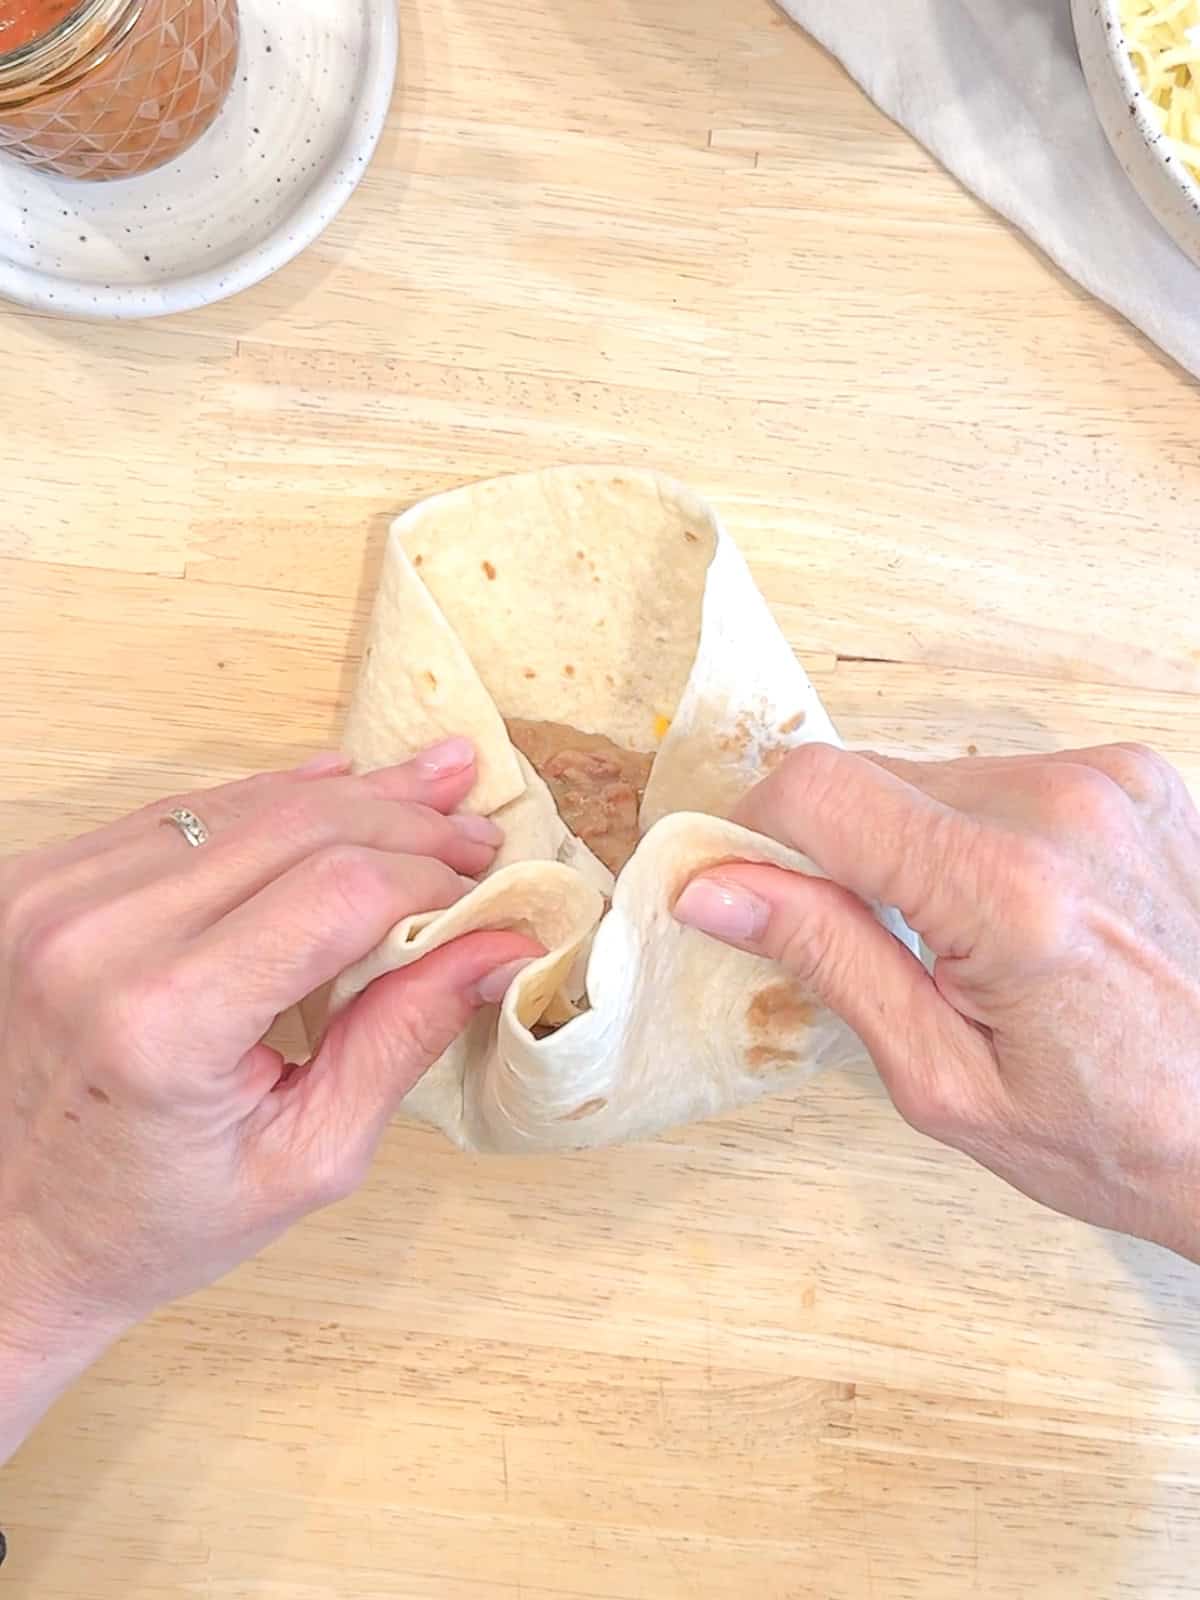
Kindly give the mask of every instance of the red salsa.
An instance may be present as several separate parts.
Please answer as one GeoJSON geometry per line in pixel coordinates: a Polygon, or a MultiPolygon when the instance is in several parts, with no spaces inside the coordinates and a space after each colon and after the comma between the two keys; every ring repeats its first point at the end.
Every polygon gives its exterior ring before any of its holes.
{"type": "Polygon", "coordinates": [[[235,75],[239,36],[237,0],[149,0],[96,7],[85,0],[0,0],[0,59],[14,65],[16,44],[6,47],[4,28],[8,24],[10,41],[37,39],[40,32],[76,15],[85,26],[79,45],[83,65],[56,84],[52,69],[43,84],[32,84],[25,97],[6,107],[0,99],[0,159],[7,153],[28,165],[67,177],[97,181],[130,177],[172,161],[204,133],[217,116],[235,75]]]}
{"type": "Polygon", "coordinates": [[[44,36],[78,8],[80,0],[0,0],[0,54],[9,53],[44,36]]]}

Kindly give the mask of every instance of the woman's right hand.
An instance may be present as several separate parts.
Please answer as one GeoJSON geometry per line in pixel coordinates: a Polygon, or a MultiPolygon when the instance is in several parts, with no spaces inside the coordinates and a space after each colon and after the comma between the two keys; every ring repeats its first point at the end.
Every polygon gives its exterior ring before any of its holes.
{"type": "Polygon", "coordinates": [[[678,918],[734,945],[779,959],[860,1034],[901,1113],[917,1128],[964,1151],[1040,1202],[1095,1224],[1148,1238],[1200,1260],[1200,816],[1177,772],[1140,746],[1117,746],[1054,755],[920,764],[854,755],[819,745],[797,752],[747,798],[736,820],[805,852],[833,881],[815,880],[760,866],[724,866],[693,881],[675,907],[678,918]],[[863,901],[897,906],[937,958],[932,975],[874,920],[863,901]]]}

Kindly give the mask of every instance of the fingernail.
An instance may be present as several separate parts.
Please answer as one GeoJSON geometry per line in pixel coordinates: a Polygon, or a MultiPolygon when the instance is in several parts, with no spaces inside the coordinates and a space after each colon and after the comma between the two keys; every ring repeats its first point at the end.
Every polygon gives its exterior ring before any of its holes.
{"type": "Polygon", "coordinates": [[[500,827],[488,818],[470,814],[454,814],[447,818],[448,822],[467,839],[476,843],[498,849],[505,837],[500,827]]]}
{"type": "Polygon", "coordinates": [[[430,748],[418,755],[413,762],[423,777],[437,779],[455,775],[466,770],[475,762],[475,751],[470,741],[464,738],[452,738],[430,748]]]}
{"type": "Polygon", "coordinates": [[[350,759],[341,752],[330,751],[313,757],[294,769],[296,775],[307,776],[316,776],[329,775],[348,771],[351,765],[350,759]]]}
{"type": "Polygon", "coordinates": [[[522,959],[510,963],[493,971],[480,980],[476,988],[476,994],[479,1001],[484,1004],[498,1004],[503,1000],[515,979],[532,964],[532,959],[522,959]]]}
{"type": "Polygon", "coordinates": [[[755,943],[764,935],[770,922],[771,908],[768,902],[741,886],[724,880],[701,878],[693,881],[684,891],[674,907],[674,917],[685,925],[722,940],[735,943],[755,943]]]}

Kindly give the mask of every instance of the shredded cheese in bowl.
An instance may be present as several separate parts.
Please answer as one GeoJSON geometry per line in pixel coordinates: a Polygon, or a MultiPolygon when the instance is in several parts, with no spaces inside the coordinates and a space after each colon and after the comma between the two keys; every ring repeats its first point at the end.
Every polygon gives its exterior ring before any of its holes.
{"type": "Polygon", "coordinates": [[[1162,133],[1171,143],[1174,153],[1200,181],[1200,0],[1120,0],[1121,20],[1131,57],[1162,133]]]}

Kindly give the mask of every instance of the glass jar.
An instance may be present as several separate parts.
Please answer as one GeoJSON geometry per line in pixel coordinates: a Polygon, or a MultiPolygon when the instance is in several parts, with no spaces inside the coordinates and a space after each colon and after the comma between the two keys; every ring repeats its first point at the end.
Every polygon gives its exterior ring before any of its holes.
{"type": "Polygon", "coordinates": [[[172,161],[205,132],[217,116],[232,84],[238,55],[238,0],[74,0],[0,0],[0,52],[7,32],[14,46],[0,56],[0,151],[40,170],[79,179],[106,180],[135,176],[172,161]]]}

